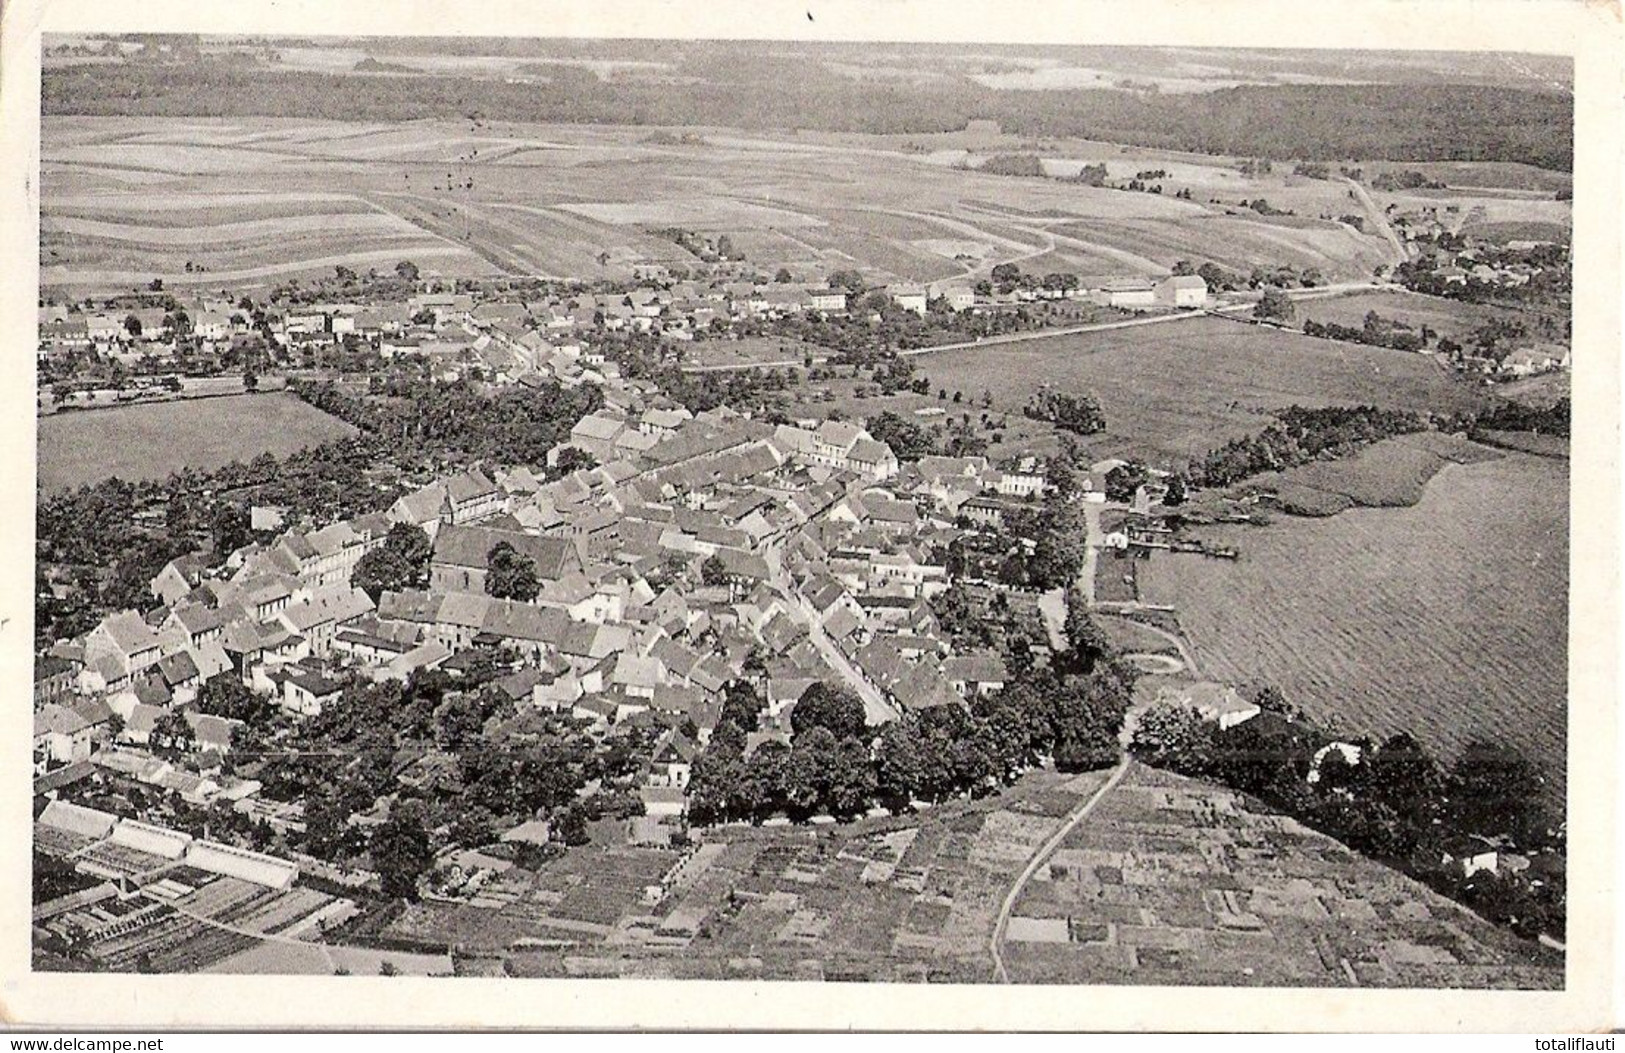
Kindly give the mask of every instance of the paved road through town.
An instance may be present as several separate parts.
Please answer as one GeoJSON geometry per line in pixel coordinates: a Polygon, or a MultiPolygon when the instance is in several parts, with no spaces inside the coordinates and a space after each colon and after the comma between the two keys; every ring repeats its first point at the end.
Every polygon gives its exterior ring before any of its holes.
{"type": "Polygon", "coordinates": [[[817,614],[795,589],[779,549],[782,539],[773,539],[764,549],[770,575],[770,585],[786,602],[790,616],[806,628],[809,639],[831,667],[864,703],[867,722],[872,726],[899,719],[900,713],[843,653],[824,629],[817,614]]]}

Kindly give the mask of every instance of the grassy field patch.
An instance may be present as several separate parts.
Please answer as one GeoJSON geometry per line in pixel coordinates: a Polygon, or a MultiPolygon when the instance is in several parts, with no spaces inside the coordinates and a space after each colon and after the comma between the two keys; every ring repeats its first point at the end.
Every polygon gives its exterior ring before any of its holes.
{"type": "Polygon", "coordinates": [[[147,404],[51,415],[38,421],[38,488],[44,494],[95,483],[114,476],[128,480],[161,479],[182,468],[215,469],[235,460],[247,461],[265,451],[279,457],[353,433],[352,427],[286,393],[268,393],[147,404]]]}
{"type": "Polygon", "coordinates": [[[1484,396],[1422,356],[1324,340],[1219,319],[1203,318],[1119,330],[1062,336],[921,356],[919,366],[933,381],[974,394],[991,390],[996,408],[1017,415],[1035,387],[1044,383],[1066,392],[1090,392],[1102,403],[1108,430],[1087,440],[1091,450],[1168,462],[1196,458],[1226,441],[1261,430],[1275,411],[1291,405],[1315,406],[1371,404],[1401,410],[1449,412],[1483,405],[1484,396]]]}

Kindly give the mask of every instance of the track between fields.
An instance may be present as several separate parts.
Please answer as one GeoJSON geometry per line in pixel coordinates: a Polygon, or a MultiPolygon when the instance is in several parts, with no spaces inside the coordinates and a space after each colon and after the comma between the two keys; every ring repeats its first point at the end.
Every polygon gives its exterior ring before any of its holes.
{"type": "Polygon", "coordinates": [[[1070,813],[1060,827],[1034,853],[1002,902],[990,941],[990,951],[994,966],[994,981],[1002,984],[1010,981],[1001,950],[1013,909],[1027,883],[1073,830],[1086,819],[1100,801],[1118,784],[1133,765],[1133,761],[1126,750],[1108,778],[1096,791],[1070,813]]]}

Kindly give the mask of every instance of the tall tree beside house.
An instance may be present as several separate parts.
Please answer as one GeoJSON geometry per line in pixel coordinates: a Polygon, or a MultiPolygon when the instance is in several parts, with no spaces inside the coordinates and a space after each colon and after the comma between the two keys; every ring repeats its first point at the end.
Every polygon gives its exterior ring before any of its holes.
{"type": "Polygon", "coordinates": [[[477,740],[482,732],[485,722],[476,696],[461,692],[448,697],[435,712],[436,740],[442,750],[452,753],[459,753],[477,740]]]}
{"type": "Polygon", "coordinates": [[[250,515],[243,507],[234,503],[226,502],[217,505],[211,518],[211,530],[216,558],[222,561],[233,552],[253,541],[250,515]]]}
{"type": "Polygon", "coordinates": [[[574,446],[567,445],[559,448],[554,468],[555,473],[561,477],[582,470],[589,470],[599,466],[598,460],[590,454],[574,446]]]}
{"type": "Polygon", "coordinates": [[[396,273],[401,279],[412,282],[416,282],[419,278],[419,269],[413,262],[406,260],[402,260],[395,266],[396,273]]]}
{"type": "Polygon", "coordinates": [[[866,288],[867,284],[861,272],[855,269],[833,271],[829,276],[828,284],[831,289],[843,289],[851,293],[857,293],[866,288]]]}
{"type": "Polygon", "coordinates": [[[874,439],[889,446],[900,462],[916,461],[934,452],[931,436],[922,428],[889,409],[868,419],[868,430],[874,439]]]}
{"type": "Polygon", "coordinates": [[[540,585],[534,561],[515,550],[512,545],[505,541],[499,543],[489,551],[487,563],[486,592],[493,597],[529,602],[534,600],[540,591],[540,585]]]}
{"type": "Polygon", "coordinates": [[[361,557],[352,573],[351,584],[362,589],[376,602],[383,592],[423,587],[427,580],[432,545],[421,527],[407,522],[392,525],[382,545],[361,557]]]}
{"type": "Polygon", "coordinates": [[[196,746],[195,732],[179,710],[168,710],[156,720],[150,734],[150,744],[153,752],[159,757],[171,759],[193,752],[196,746]]]}
{"type": "Polygon", "coordinates": [[[1105,481],[1105,492],[1107,499],[1116,502],[1131,502],[1141,486],[1149,480],[1149,473],[1143,465],[1130,463],[1115,467],[1108,472],[1105,481]]]}
{"type": "Polygon", "coordinates": [[[723,704],[717,724],[730,724],[747,733],[758,730],[761,713],[766,709],[766,700],[758,687],[748,680],[736,679],[725,684],[723,690],[723,704]]]}
{"type": "Polygon", "coordinates": [[[489,844],[496,840],[497,832],[497,819],[488,808],[476,805],[463,811],[452,824],[449,832],[451,837],[456,843],[465,847],[474,848],[489,844]]]}
{"type": "Polygon", "coordinates": [[[276,708],[268,699],[249,689],[238,676],[230,672],[222,672],[206,680],[197,695],[197,709],[201,713],[252,723],[268,721],[274,717],[276,708]]]}
{"type": "Polygon", "coordinates": [[[1075,671],[1085,673],[1092,671],[1098,661],[1110,654],[1111,648],[1105,633],[1091,615],[1085,598],[1073,588],[1068,595],[1068,608],[1064,627],[1068,645],[1066,656],[1069,664],[1075,671]]]}
{"type": "Polygon", "coordinates": [[[578,803],[572,803],[557,816],[554,826],[554,836],[568,846],[577,847],[590,843],[590,834],[588,830],[588,815],[584,807],[578,803]]]}
{"type": "Polygon", "coordinates": [[[701,564],[701,576],[703,584],[707,586],[718,586],[727,583],[727,570],[724,562],[719,555],[714,553],[701,564]]]}
{"type": "Polygon", "coordinates": [[[388,819],[376,829],[369,844],[369,851],[374,869],[379,873],[384,895],[416,900],[418,893],[418,881],[433,862],[433,850],[429,834],[425,826],[420,805],[404,801],[394,809],[388,819]]]}

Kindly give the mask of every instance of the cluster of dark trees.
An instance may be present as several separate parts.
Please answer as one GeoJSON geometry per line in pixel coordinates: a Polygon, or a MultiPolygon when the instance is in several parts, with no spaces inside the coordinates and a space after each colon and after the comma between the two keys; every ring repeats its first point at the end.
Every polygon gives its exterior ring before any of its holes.
{"type": "Polygon", "coordinates": [[[573,424],[602,406],[602,394],[596,386],[585,384],[570,388],[548,381],[541,389],[513,388],[489,391],[466,381],[446,383],[411,377],[389,376],[366,398],[355,398],[328,384],[290,384],[290,389],[308,403],[359,428],[388,463],[457,465],[486,460],[541,465],[550,449],[567,438],[573,424]]]}
{"type": "Polygon", "coordinates": [[[1291,467],[1326,457],[1343,457],[1379,440],[1426,429],[1429,421],[1413,413],[1368,406],[1307,408],[1294,406],[1278,412],[1276,421],[1256,435],[1230,441],[1191,466],[1192,481],[1203,487],[1225,487],[1257,474],[1291,467]]]}
{"type": "MultiPolygon", "coordinates": [[[[1538,269],[1522,284],[1504,285],[1496,281],[1486,281],[1471,274],[1451,280],[1440,273],[1444,263],[1440,255],[1430,252],[1396,265],[1392,274],[1395,280],[1411,291],[1470,303],[1536,307],[1557,306],[1566,314],[1568,300],[1572,293],[1572,269],[1567,249],[1559,245],[1547,245],[1520,251],[1477,245],[1480,261],[1492,265],[1528,264],[1538,269]]],[[[1442,248],[1449,238],[1442,234],[1436,241],[1442,248]]],[[[1455,250],[1444,249],[1444,255],[1452,259],[1455,250]]]]}
{"type": "Polygon", "coordinates": [[[1041,501],[1028,508],[1008,511],[1004,518],[1004,534],[1018,543],[1001,569],[999,577],[1006,584],[1045,589],[1070,586],[1078,574],[1086,554],[1087,526],[1080,501],[1083,488],[1073,462],[1081,456],[1069,450],[1050,459],[1046,472],[1046,488],[1041,501]]]}
{"type": "Polygon", "coordinates": [[[1113,468],[1106,474],[1104,490],[1107,499],[1114,502],[1131,502],[1140,488],[1150,480],[1150,474],[1145,465],[1135,462],[1130,462],[1113,468]]]}
{"type": "Polygon", "coordinates": [[[745,260],[744,254],[735,247],[729,235],[723,234],[714,239],[704,234],[681,228],[672,227],[658,230],[656,234],[673,242],[703,262],[711,263],[745,260]]]}
{"type": "Polygon", "coordinates": [[[412,378],[394,378],[380,387],[380,397],[354,398],[327,384],[290,386],[303,400],[359,428],[358,435],[305,449],[280,459],[268,453],[206,473],[187,469],[164,480],[130,483],[114,478],[73,491],[43,496],[36,507],[36,565],[57,567],[71,575],[71,598],[60,601],[41,577],[35,641],[42,646],[89,629],[107,611],[124,608],[143,609],[150,604],[149,581],[168,561],[204,546],[219,560],[253,539],[242,506],[247,499],[288,507],[291,515],[321,522],[382,510],[398,496],[397,487],[372,485],[365,473],[384,464],[408,470],[456,468],[487,459],[543,465],[549,448],[566,439],[575,422],[601,405],[601,393],[589,384],[568,390],[557,385],[541,392],[513,389],[491,395],[468,383],[443,384],[412,378]],[[162,511],[161,521],[147,521],[141,514],[162,511]]]}
{"type": "MultiPolygon", "coordinates": [[[[594,333],[592,343],[620,367],[625,377],[652,381],[668,397],[696,413],[726,405],[740,410],[762,406],[769,396],[790,387],[797,375],[796,368],[697,372],[686,372],[657,334],[636,332],[594,333]]],[[[713,322],[715,336],[719,337],[729,332],[727,322],[713,322]]]]}
{"type": "Polygon", "coordinates": [[[1570,399],[1565,397],[1546,407],[1531,406],[1511,401],[1500,401],[1489,411],[1478,414],[1470,424],[1475,428],[1500,431],[1525,431],[1569,438],[1571,434],[1570,399]]]}
{"type": "Polygon", "coordinates": [[[1103,163],[1084,165],[1073,180],[1089,186],[1101,187],[1105,186],[1108,175],[1107,166],[1103,163]]]}
{"type": "MultiPolygon", "coordinates": [[[[515,667],[514,656],[498,649],[477,653],[455,679],[441,671],[415,673],[405,684],[352,682],[321,713],[284,727],[247,698],[232,703],[229,711],[251,722],[244,734],[254,737],[256,721],[271,719],[265,746],[244,772],[261,781],[269,798],[305,801],[306,829],[293,846],[328,862],[347,866],[366,856],[386,880],[385,894],[411,896],[431,857],[419,854],[421,844],[484,846],[503,828],[539,815],[554,819],[561,840],[594,816],[577,798],[588,781],[601,778],[606,785],[627,780],[646,759],[654,737],[648,729],[627,728],[600,746],[566,715],[532,713],[518,720],[514,702],[490,682],[515,667]],[[390,822],[368,834],[348,820],[391,795],[390,822]],[[398,777],[418,758],[437,759],[432,775],[404,782],[398,777]]],[[[215,694],[244,695],[240,685],[215,694]]]]}
{"type": "Polygon", "coordinates": [[[44,647],[57,640],[90,630],[105,611],[127,607],[143,608],[149,601],[148,582],[170,560],[193,549],[192,534],[176,536],[145,530],[135,516],[138,511],[163,501],[162,491],[154,483],[141,486],[113,478],[93,487],[41,497],[36,508],[36,646],[44,647]],[[66,598],[59,599],[45,573],[48,566],[66,575],[66,598]]]}
{"type": "Polygon", "coordinates": [[[1267,216],[1285,216],[1296,215],[1293,211],[1280,209],[1273,206],[1264,197],[1240,201],[1242,206],[1260,215],[1267,216]]]}
{"type": "Polygon", "coordinates": [[[1045,175],[1041,159],[1034,154],[1000,154],[989,158],[980,166],[979,171],[992,174],[1031,177],[1040,177],[1045,175]]]}
{"type": "Polygon", "coordinates": [[[916,461],[936,452],[930,433],[913,422],[892,411],[888,410],[867,419],[867,428],[873,438],[889,445],[900,462],[916,461]]]}
{"type": "MultiPolygon", "coordinates": [[[[959,342],[1077,322],[1081,317],[1078,303],[1040,301],[994,311],[954,311],[933,300],[935,307],[922,316],[900,308],[878,291],[854,300],[847,315],[820,316],[812,313],[736,323],[730,329],[742,336],[763,335],[793,338],[832,350],[836,361],[849,364],[869,363],[889,356],[892,352],[959,342]],[[881,314],[880,322],[871,322],[867,316],[869,310],[881,314]]],[[[1032,287],[1064,287],[1069,277],[1075,285],[1075,276],[1056,274],[1049,286],[1050,277],[1020,275],[1009,284],[1012,289],[1031,279],[1032,287]]],[[[992,292],[993,283],[989,283],[984,294],[992,292]]]]}
{"type": "Polygon", "coordinates": [[[1255,797],[1363,853],[1413,875],[1527,936],[1563,932],[1565,889],[1561,861],[1562,835],[1549,823],[1542,777],[1514,748],[1483,742],[1470,743],[1447,771],[1410,735],[1401,731],[1382,742],[1340,740],[1360,750],[1354,764],[1338,749],[1321,750],[1338,739],[1291,710],[1276,692],[1265,689],[1258,701],[1265,714],[1225,730],[1187,708],[1156,707],[1139,714],[1129,749],[1150,764],[1220,783],[1255,797]],[[1540,853],[1541,867],[1522,874],[1480,872],[1469,876],[1445,863],[1447,855],[1460,859],[1462,839],[1476,836],[1523,853],[1540,853]]]}
{"type": "Polygon", "coordinates": [[[1415,352],[1425,347],[1435,334],[1429,327],[1423,326],[1419,332],[1400,320],[1384,318],[1373,310],[1366,314],[1361,327],[1346,326],[1335,323],[1322,323],[1311,320],[1304,321],[1303,332],[1309,336],[1363,344],[1410,352],[1415,352]]]}
{"type": "Polygon", "coordinates": [[[177,68],[125,62],[63,66],[43,72],[43,112],[49,115],[268,116],[388,122],[500,114],[510,121],[707,126],[909,134],[960,130],[972,119],[996,120],[1007,133],[1036,136],[1076,137],[1205,153],[1330,161],[1358,157],[1514,161],[1567,170],[1572,161],[1571,99],[1561,93],[1460,84],[1284,85],[1238,87],[1200,93],[1137,93],[1109,90],[1010,91],[993,89],[963,77],[885,86],[885,105],[876,105],[876,85],[852,79],[807,56],[755,54],[685,58],[671,78],[602,79],[578,68],[538,84],[469,76],[327,73],[250,66],[235,57],[197,57],[177,68]]]}
{"type": "Polygon", "coordinates": [[[1445,189],[1446,183],[1428,178],[1425,174],[1415,170],[1405,170],[1398,172],[1380,172],[1371,179],[1371,187],[1381,191],[1392,191],[1426,189],[1445,189]]]}
{"type": "Polygon", "coordinates": [[[908,713],[876,730],[866,725],[863,702],[848,689],[817,683],[791,709],[791,742],[767,740],[745,755],[748,734],[756,730],[764,704],[754,685],[740,681],[729,685],[722,719],[695,765],[689,786],[691,822],[699,826],[732,821],[759,822],[780,814],[799,822],[819,813],[847,820],[878,804],[899,811],[915,800],[936,802],[967,794],[977,797],[994,791],[1048,757],[1062,770],[1077,771],[1112,765],[1120,755],[1118,736],[1132,691],[1131,675],[1116,662],[1090,659],[1088,672],[1067,675],[1033,668],[1004,690],[962,706],[949,704],[908,713]]]}
{"type": "Polygon", "coordinates": [[[394,592],[425,587],[428,581],[431,544],[426,532],[416,524],[398,523],[392,525],[382,545],[363,555],[352,572],[351,584],[365,591],[375,603],[385,591],[394,592]]]}
{"type": "Polygon", "coordinates": [[[1262,320],[1284,322],[1289,321],[1295,316],[1295,305],[1281,288],[1268,287],[1254,307],[1253,317],[1262,320]]]}
{"type": "Polygon", "coordinates": [[[974,289],[977,295],[985,297],[996,291],[1002,294],[1008,294],[1019,289],[1055,292],[1072,292],[1080,287],[1081,281],[1077,274],[1062,272],[1048,272],[1042,275],[1024,272],[1016,263],[1005,262],[994,266],[990,272],[990,280],[979,281],[974,289]]]}
{"type": "Polygon", "coordinates": [[[1520,320],[1499,318],[1483,322],[1466,335],[1465,340],[1477,355],[1500,362],[1506,358],[1517,345],[1528,337],[1528,327],[1520,320]]]}
{"type": "Polygon", "coordinates": [[[863,702],[848,689],[817,683],[808,688],[792,712],[790,744],[775,740],[763,742],[747,756],[748,736],[757,730],[766,703],[757,686],[744,680],[727,684],[722,714],[707,746],[694,765],[688,789],[690,821],[699,826],[734,820],[758,821],[783,813],[797,822],[822,812],[840,818],[853,818],[871,805],[878,785],[870,755],[863,702]]]}
{"type": "Polygon", "coordinates": [[[1311,267],[1299,270],[1288,264],[1280,264],[1273,267],[1255,266],[1248,274],[1245,283],[1251,289],[1265,289],[1272,287],[1279,289],[1311,288],[1324,284],[1324,276],[1319,269],[1311,267]]]}
{"type": "Polygon", "coordinates": [[[1095,434],[1106,428],[1105,415],[1098,401],[1089,394],[1067,394],[1046,388],[1041,388],[1033,394],[1022,410],[1027,418],[1050,422],[1059,428],[1081,435],[1095,434]]]}

